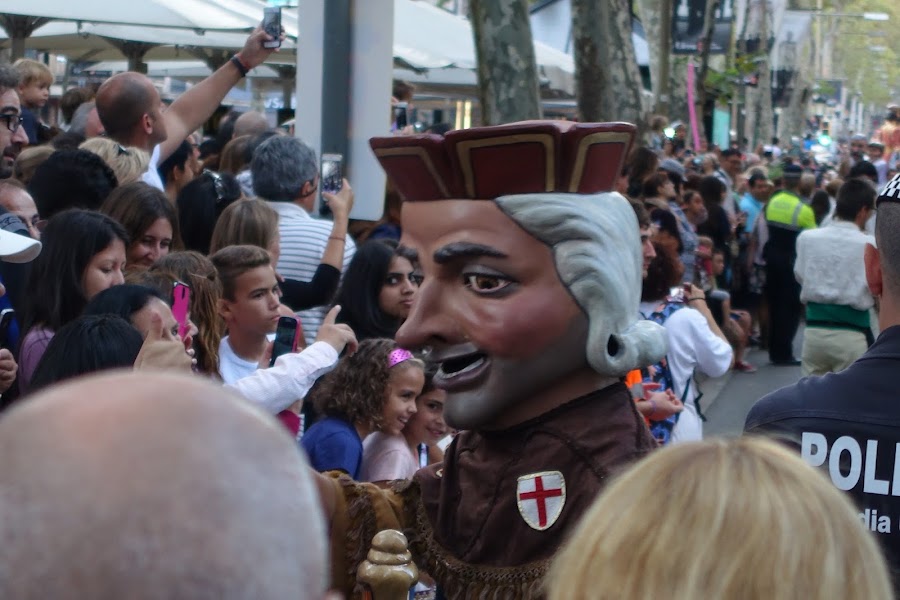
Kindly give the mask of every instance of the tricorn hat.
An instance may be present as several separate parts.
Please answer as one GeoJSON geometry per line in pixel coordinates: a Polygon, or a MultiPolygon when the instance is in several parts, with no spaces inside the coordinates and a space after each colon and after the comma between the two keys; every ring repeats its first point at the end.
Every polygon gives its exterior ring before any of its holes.
{"type": "Polygon", "coordinates": [[[451,199],[491,200],[500,196],[531,193],[566,193],[591,194],[611,191],[627,156],[636,132],[635,126],[627,123],[579,123],[560,121],[524,121],[510,124],[451,131],[444,136],[430,134],[371,138],[370,143],[374,153],[401,196],[408,201],[451,199]]]}

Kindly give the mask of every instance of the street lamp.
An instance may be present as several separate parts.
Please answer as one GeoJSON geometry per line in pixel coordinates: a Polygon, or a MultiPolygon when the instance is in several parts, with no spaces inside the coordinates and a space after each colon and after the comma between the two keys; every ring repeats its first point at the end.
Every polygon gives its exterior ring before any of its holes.
{"type": "Polygon", "coordinates": [[[890,20],[890,16],[888,13],[874,12],[867,12],[863,14],[862,19],[869,21],[886,21],[890,20]]]}

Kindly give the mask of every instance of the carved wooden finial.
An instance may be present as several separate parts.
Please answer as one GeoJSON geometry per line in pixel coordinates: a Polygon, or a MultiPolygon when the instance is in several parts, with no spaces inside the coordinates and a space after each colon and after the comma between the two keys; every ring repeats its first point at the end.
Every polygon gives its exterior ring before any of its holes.
{"type": "Polygon", "coordinates": [[[361,563],[357,572],[357,579],[367,587],[367,596],[373,600],[407,600],[410,588],[418,581],[419,574],[408,549],[408,541],[402,532],[388,529],[377,533],[374,538],[366,560],[361,563]]]}

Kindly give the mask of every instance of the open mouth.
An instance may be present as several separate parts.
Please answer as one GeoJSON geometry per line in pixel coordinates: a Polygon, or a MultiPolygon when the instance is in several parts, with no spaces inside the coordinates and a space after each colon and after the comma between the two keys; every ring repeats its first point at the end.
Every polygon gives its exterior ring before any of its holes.
{"type": "Polygon", "coordinates": [[[448,376],[453,376],[468,372],[477,368],[487,358],[485,354],[478,353],[467,355],[449,359],[441,363],[441,372],[448,376]]]}
{"type": "Polygon", "coordinates": [[[471,353],[446,359],[440,363],[440,367],[434,379],[435,385],[439,388],[449,391],[471,386],[481,380],[489,372],[490,358],[485,353],[471,353]]]}

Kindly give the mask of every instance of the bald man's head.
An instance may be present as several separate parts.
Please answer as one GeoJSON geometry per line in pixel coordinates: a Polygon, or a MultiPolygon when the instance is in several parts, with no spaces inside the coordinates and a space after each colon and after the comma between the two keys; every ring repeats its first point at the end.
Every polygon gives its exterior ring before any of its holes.
{"type": "Polygon", "coordinates": [[[0,598],[166,599],[294,598],[317,597],[323,593],[327,578],[325,530],[313,477],[292,440],[275,421],[212,383],[184,376],[126,374],[98,376],[49,389],[20,404],[0,421],[0,598]]]}
{"type": "Polygon", "coordinates": [[[269,124],[264,114],[254,111],[249,111],[244,113],[235,121],[234,128],[233,137],[239,137],[245,135],[256,135],[264,132],[269,129],[269,124]]]}
{"type": "Polygon", "coordinates": [[[107,135],[120,143],[137,146],[149,151],[167,138],[160,107],[161,101],[158,92],[150,79],[140,73],[128,72],[115,75],[104,82],[99,88],[95,101],[99,118],[107,135]]]}

